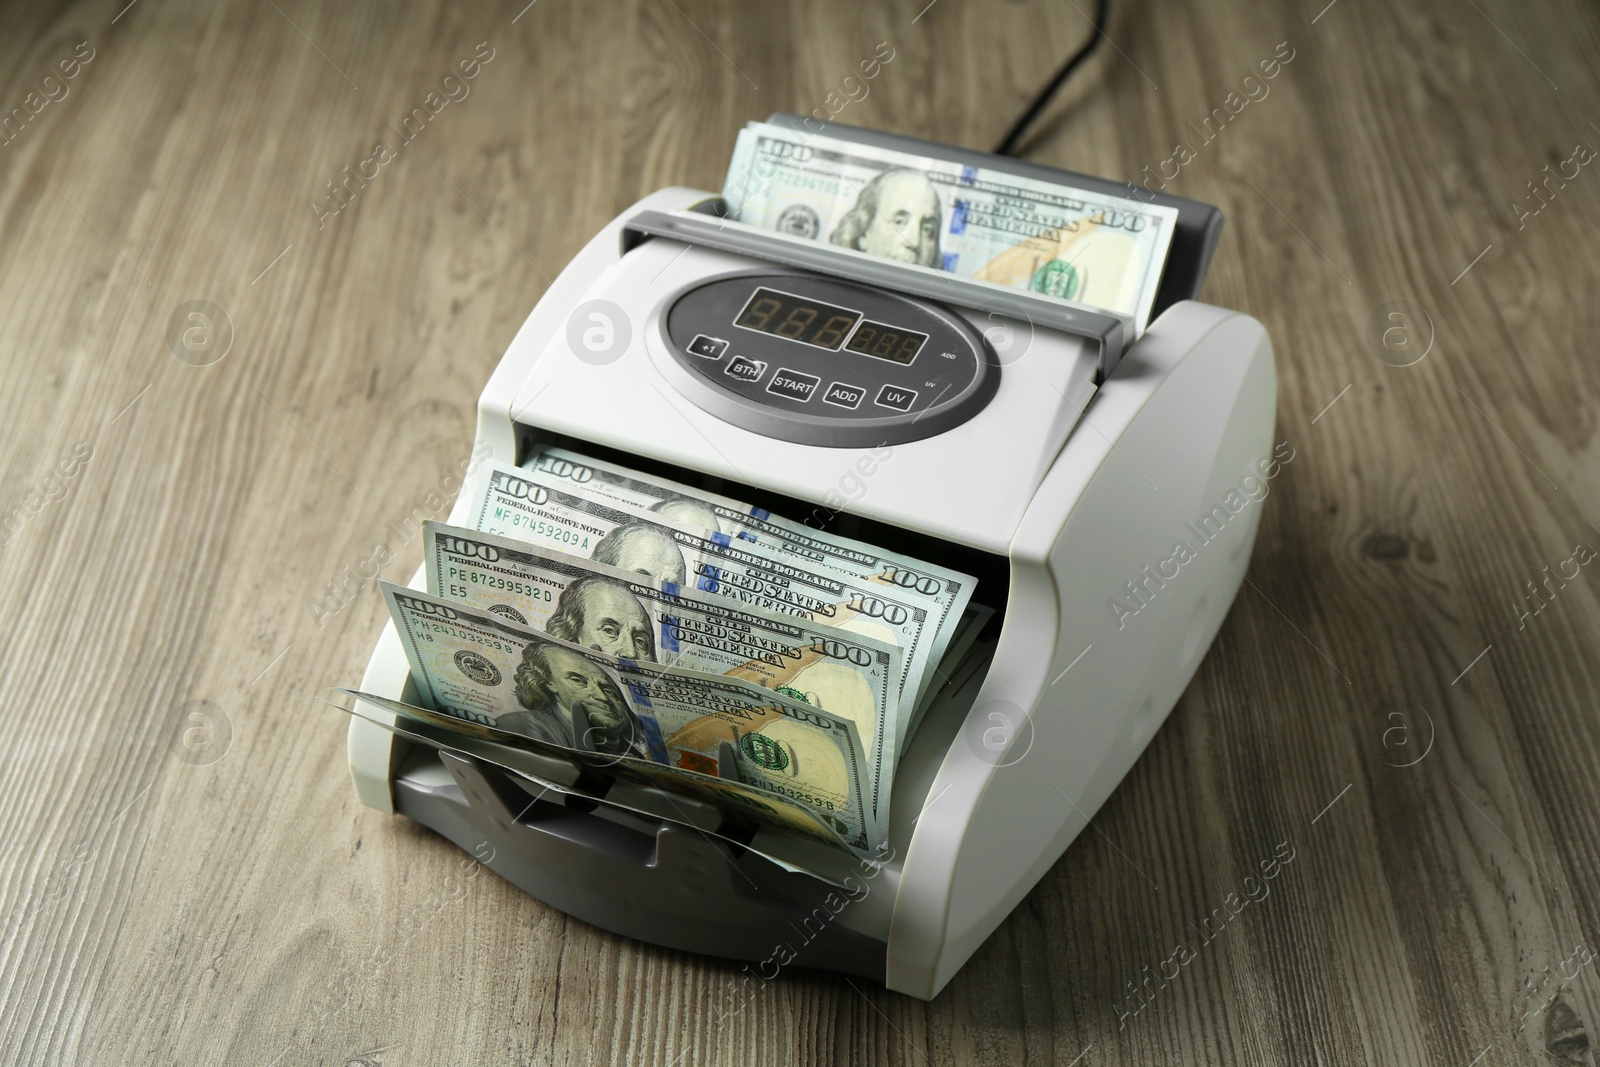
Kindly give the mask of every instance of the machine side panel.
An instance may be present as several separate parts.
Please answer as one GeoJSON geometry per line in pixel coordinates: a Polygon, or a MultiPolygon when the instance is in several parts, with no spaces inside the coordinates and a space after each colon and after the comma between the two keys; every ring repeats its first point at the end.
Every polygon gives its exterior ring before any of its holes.
{"type": "Polygon", "coordinates": [[[1169,311],[1137,346],[1087,415],[1100,434],[1078,432],[1071,437],[1024,521],[1011,555],[1019,577],[1033,574],[1035,560],[1048,560],[1049,589],[1060,598],[1060,619],[1028,617],[1048,602],[1015,590],[999,651],[963,734],[952,745],[932,792],[951,786],[939,805],[953,802],[938,821],[924,820],[908,854],[889,943],[889,986],[925,998],[935,994],[1050,867],[1119,782],[1188,684],[1240,585],[1261,511],[1253,500],[1160,586],[1151,580],[1142,605],[1123,583],[1146,581],[1145,567],[1159,568],[1195,520],[1252,474],[1263,483],[1256,461],[1271,458],[1276,383],[1269,343],[1260,325],[1250,318],[1186,302],[1169,311]],[[1018,705],[1029,709],[1000,753],[971,744],[994,711],[1013,715],[1018,705]],[[1028,647],[1035,629],[1052,633],[1054,646],[1041,652],[1028,647]],[[1117,597],[1138,609],[1129,615],[1110,606],[1117,597]]]}

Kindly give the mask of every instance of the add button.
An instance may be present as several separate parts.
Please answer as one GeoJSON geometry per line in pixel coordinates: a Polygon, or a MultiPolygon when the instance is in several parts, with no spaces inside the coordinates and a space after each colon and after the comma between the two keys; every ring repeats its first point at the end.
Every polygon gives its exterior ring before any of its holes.
{"type": "Polygon", "coordinates": [[[918,395],[918,391],[887,384],[881,388],[875,402],[877,405],[901,411],[908,411],[918,395]]]}
{"type": "Polygon", "coordinates": [[[834,382],[824,396],[824,402],[852,410],[857,408],[864,396],[864,388],[841,382],[834,382]]]}

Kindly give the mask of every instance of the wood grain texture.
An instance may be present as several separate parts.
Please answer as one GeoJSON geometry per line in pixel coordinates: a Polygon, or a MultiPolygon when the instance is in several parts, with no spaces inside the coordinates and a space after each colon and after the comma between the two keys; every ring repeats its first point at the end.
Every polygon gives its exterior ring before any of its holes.
{"type": "Polygon", "coordinates": [[[1119,3],[1110,39],[1027,139],[1033,159],[1135,180],[1187,143],[1194,153],[1167,188],[1223,207],[1229,224],[1205,297],[1260,317],[1278,346],[1281,437],[1296,450],[1267,499],[1249,582],[1170,722],[1088,831],[932,1004],[824,974],[787,973],[738,1012],[738,967],[620,940],[539,905],[417,825],[359,807],[345,773],[343,720],[318,695],[358,679],[383,613],[372,587],[332,616],[318,610],[325,583],[388,545],[390,578],[413,571],[421,543],[390,523],[433,502],[471,441],[476,394],[550,277],[616,211],[664,184],[718,187],[738,126],[775,110],[811,111],[883,40],[896,56],[841,120],[987,148],[1088,29],[1088,7],[1023,0],[747,5],[717,0],[481,4],[119,1],[0,8],[0,115],[28,114],[0,149],[0,519],[10,515],[0,556],[0,749],[0,1062],[26,1064],[657,1064],[1592,1063],[1600,979],[1575,948],[1600,949],[1600,564],[1526,599],[1580,544],[1600,550],[1598,170],[1591,165],[1535,202],[1525,186],[1600,137],[1600,13],[1576,1],[1119,3]],[[494,50],[464,99],[449,104],[335,215],[327,191],[483,41],[494,50]],[[225,308],[234,336],[225,358],[203,367],[175,359],[168,338],[177,309],[196,299],[225,308]],[[1371,342],[1397,299],[1424,309],[1433,346],[1418,364],[1391,366],[1371,342]],[[1294,58],[1209,140],[1198,127],[1283,41],[1294,58]],[[197,700],[219,709],[210,764],[175,759],[169,741],[197,700]],[[1212,939],[1198,931],[1284,842],[1295,858],[1212,939]],[[28,94],[83,41],[94,50],[60,98],[29,114],[28,94]]]}

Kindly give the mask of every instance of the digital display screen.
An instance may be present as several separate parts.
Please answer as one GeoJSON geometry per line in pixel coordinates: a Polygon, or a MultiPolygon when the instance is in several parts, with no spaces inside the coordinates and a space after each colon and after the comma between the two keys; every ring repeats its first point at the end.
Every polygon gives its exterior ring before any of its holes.
{"type": "Polygon", "coordinates": [[[860,312],[763,287],[756,289],[733,323],[737,326],[786,338],[829,350],[838,350],[851,330],[863,317],[860,312]]]}
{"type": "Polygon", "coordinates": [[[911,364],[928,338],[926,334],[870,321],[863,321],[845,347],[850,351],[907,365],[911,364]]]}

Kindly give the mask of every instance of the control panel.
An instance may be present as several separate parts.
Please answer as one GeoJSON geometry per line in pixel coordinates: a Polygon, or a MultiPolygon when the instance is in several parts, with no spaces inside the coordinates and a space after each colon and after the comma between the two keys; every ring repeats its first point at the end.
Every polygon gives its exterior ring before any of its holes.
{"type": "Polygon", "coordinates": [[[701,408],[729,422],[772,437],[814,445],[860,447],[914,440],[950,430],[980,411],[997,389],[1000,369],[983,339],[963,318],[938,304],[820,275],[792,272],[727,275],[700,283],[671,297],[660,317],[661,334],[672,359],[689,374],[674,376],[683,392],[701,408]]]}

